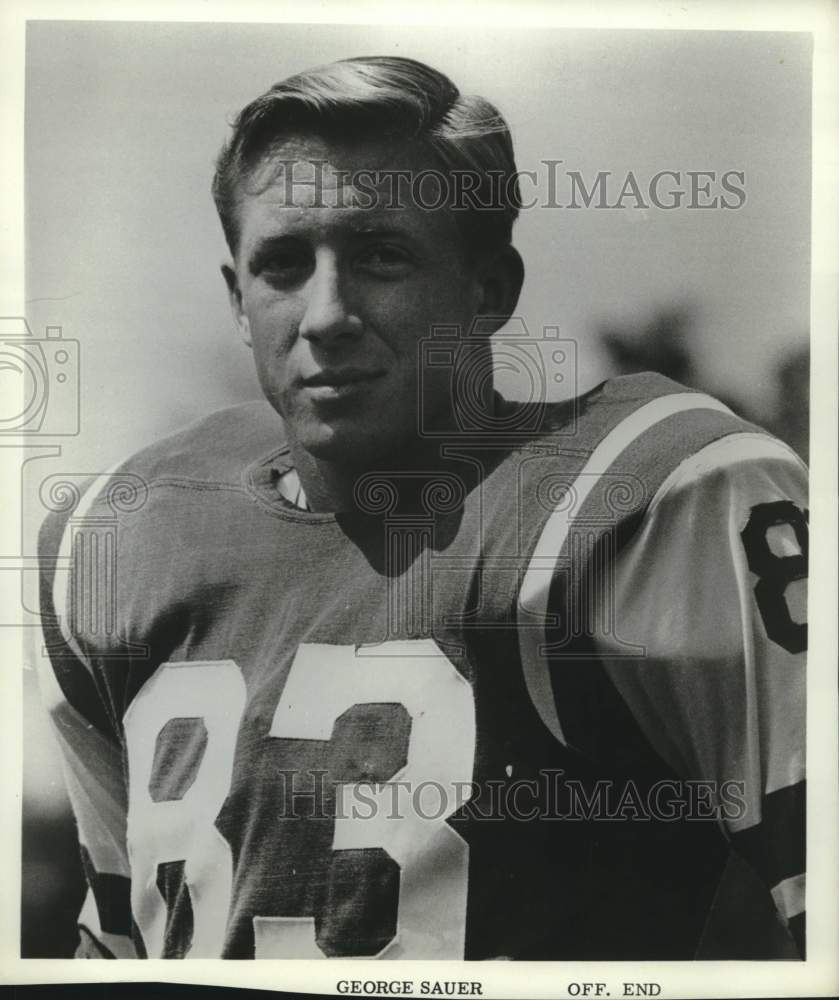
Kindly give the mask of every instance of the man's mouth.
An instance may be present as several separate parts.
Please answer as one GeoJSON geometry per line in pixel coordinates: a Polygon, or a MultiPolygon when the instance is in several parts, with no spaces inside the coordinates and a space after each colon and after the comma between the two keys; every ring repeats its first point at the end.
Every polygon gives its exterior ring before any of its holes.
{"type": "Polygon", "coordinates": [[[367,369],[355,367],[342,367],[344,368],[324,369],[303,379],[303,384],[308,387],[337,387],[359,383],[369,382],[380,377],[385,373],[382,369],[367,369]]]}
{"type": "Polygon", "coordinates": [[[356,367],[343,367],[331,369],[325,369],[302,379],[302,385],[315,399],[326,400],[344,397],[362,391],[385,374],[384,369],[372,369],[356,367]]]}

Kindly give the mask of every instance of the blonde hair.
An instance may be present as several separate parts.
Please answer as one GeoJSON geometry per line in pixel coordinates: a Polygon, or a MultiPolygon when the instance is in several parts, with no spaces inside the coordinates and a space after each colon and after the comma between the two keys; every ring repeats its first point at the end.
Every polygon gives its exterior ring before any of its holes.
{"type": "Polygon", "coordinates": [[[357,142],[385,139],[417,143],[429,152],[444,176],[467,172],[472,175],[470,204],[456,214],[470,251],[492,252],[509,244],[521,202],[510,129],[496,107],[480,96],[463,96],[447,76],[420,62],[402,57],[378,56],[347,59],[305,71],[279,82],[249,104],[235,118],[232,135],[218,156],[212,192],[228,245],[235,255],[239,238],[237,192],[241,183],[279,142],[291,135],[314,135],[330,140],[357,142]]]}

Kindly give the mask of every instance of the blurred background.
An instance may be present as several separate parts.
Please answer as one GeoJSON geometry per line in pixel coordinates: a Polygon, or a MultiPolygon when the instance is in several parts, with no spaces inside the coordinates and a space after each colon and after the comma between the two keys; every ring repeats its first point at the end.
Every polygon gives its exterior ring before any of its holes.
{"type": "MultiPolygon", "coordinates": [[[[48,475],[100,473],[137,448],[220,406],[260,396],[248,353],[235,336],[218,267],[226,252],[209,193],[213,161],[235,111],[275,81],[311,65],[360,54],[400,54],[423,60],[449,74],[463,91],[481,93],[498,105],[512,128],[520,170],[536,170],[542,180],[524,193],[546,195],[544,160],[562,160],[559,171],[578,171],[589,189],[600,171],[610,172],[612,203],[631,170],[643,194],[658,171],[743,171],[746,200],[740,209],[661,209],[624,198],[623,208],[533,208],[522,212],[514,237],[529,270],[518,311],[535,339],[547,325],[576,342],[576,378],[550,384],[552,396],[586,390],[611,374],[652,369],[711,393],[789,442],[804,458],[808,457],[810,139],[810,38],[804,34],[476,29],[465,35],[446,29],[416,27],[73,22],[29,22],[27,36],[26,119],[26,224],[27,320],[36,339],[51,325],[79,344],[80,433],[60,440],[61,455],[44,455],[23,468],[23,538],[31,553],[43,511],[37,488],[48,475]]],[[[34,667],[41,654],[37,628],[26,631],[22,954],[27,957],[72,955],[76,917],[83,892],[74,831],[53,741],[40,707],[34,667]]],[[[516,396],[515,380],[501,388],[516,396]]]]}

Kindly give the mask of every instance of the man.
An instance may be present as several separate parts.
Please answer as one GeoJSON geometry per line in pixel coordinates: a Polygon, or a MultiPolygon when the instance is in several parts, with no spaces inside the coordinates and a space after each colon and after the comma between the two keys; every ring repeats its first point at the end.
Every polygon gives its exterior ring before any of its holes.
{"type": "Polygon", "coordinates": [[[807,534],[805,469],[789,449],[710,399],[652,374],[610,380],[570,404],[513,404],[492,390],[489,336],[513,316],[524,272],[510,238],[519,203],[511,139],[502,117],[485,100],[463,97],[445,76],[407,58],[345,60],[283,81],[242,111],[217,165],[213,191],[232,257],[222,268],[238,330],[253,352],[266,402],[226,409],[143,452],[90,486],[72,510],[45,524],[43,599],[52,667],[42,681],[62,748],[90,892],[79,919],[82,956],[610,959],[788,956],[803,948],[804,672],[807,534]]]}

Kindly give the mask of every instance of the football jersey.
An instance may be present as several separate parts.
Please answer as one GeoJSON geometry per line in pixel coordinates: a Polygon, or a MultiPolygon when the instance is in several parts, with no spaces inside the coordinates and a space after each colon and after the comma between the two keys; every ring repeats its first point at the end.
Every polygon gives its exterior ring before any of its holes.
{"type": "Polygon", "coordinates": [[[80,918],[80,955],[128,957],[538,959],[754,957],[744,924],[761,927],[762,955],[788,955],[803,926],[806,472],[792,451],[709,397],[650,374],[612,379],[572,402],[528,407],[507,404],[491,433],[466,432],[442,441],[435,469],[371,472],[357,481],[355,510],[332,514],[299,509],[276,486],[292,466],[280,419],[265,402],[219,411],[95,480],[71,508],[48,518],[42,533],[42,609],[49,662],[41,683],[60,744],[89,890],[80,918]],[[756,904],[744,922],[731,907],[750,893],[756,904]]]}

